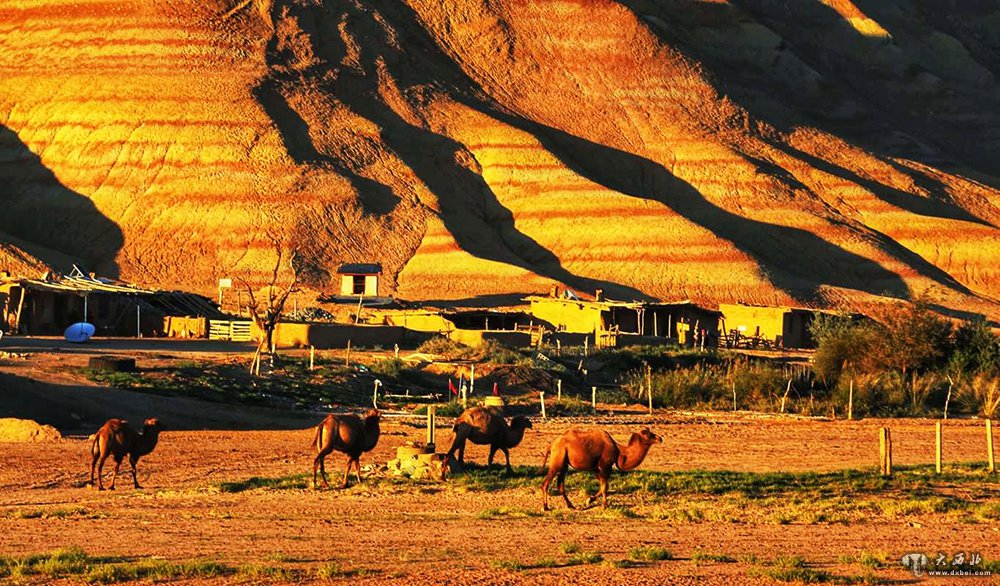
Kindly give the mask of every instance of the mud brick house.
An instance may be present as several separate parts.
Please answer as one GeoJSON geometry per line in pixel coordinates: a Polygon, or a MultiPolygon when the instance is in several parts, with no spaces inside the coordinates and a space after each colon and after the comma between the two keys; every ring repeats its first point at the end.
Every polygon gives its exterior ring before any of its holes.
{"type": "Polygon", "coordinates": [[[718,326],[721,312],[701,307],[689,301],[669,303],[607,300],[597,297],[592,300],[563,296],[527,296],[532,317],[554,330],[557,339],[566,344],[580,344],[586,337],[589,343],[599,347],[644,344],[680,343],[691,347],[705,338],[704,345],[715,347],[718,342],[718,326]]]}
{"type": "Polygon", "coordinates": [[[375,312],[374,319],[379,323],[395,326],[418,332],[439,334],[466,345],[477,348],[490,340],[508,347],[525,347],[537,341],[538,328],[533,326],[534,321],[531,315],[518,311],[503,311],[487,309],[443,311],[431,309],[407,309],[375,312]]]}
{"type": "Polygon", "coordinates": [[[720,309],[723,315],[722,332],[730,335],[730,340],[735,339],[733,332],[739,333],[739,338],[759,341],[768,346],[790,349],[799,349],[814,348],[815,344],[809,331],[809,326],[819,311],[805,308],[796,308],[780,306],[764,306],[740,304],[721,304],[720,309]]]}

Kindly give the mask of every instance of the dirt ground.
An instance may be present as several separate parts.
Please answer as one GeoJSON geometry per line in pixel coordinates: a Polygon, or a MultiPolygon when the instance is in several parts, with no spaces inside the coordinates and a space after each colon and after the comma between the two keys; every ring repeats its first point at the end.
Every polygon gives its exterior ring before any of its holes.
{"type": "MultiPolygon", "coordinates": [[[[1000,521],[966,523],[945,515],[916,514],[909,518],[858,523],[769,524],[746,520],[680,522],[619,513],[650,505],[634,495],[614,494],[616,477],[612,477],[612,512],[593,509],[568,515],[559,510],[542,515],[538,485],[490,492],[469,490],[454,482],[413,486],[368,482],[343,490],[255,489],[232,493],[219,490],[220,483],[303,474],[311,470],[312,427],[322,414],[282,415],[89,387],[77,380],[51,385],[50,358],[37,358],[0,363],[5,394],[30,376],[46,380],[29,384],[32,397],[59,397],[63,406],[101,396],[100,409],[130,411],[137,418],[172,403],[165,430],[155,451],[139,464],[143,490],[133,490],[126,475],[115,493],[87,489],[88,441],[83,434],[48,443],[0,444],[0,555],[18,555],[77,545],[92,555],[165,558],[170,560],[209,559],[233,565],[267,563],[307,569],[333,559],[348,568],[367,570],[364,581],[391,584],[433,583],[450,584],[745,584],[768,583],[750,564],[696,561],[697,552],[724,554],[737,560],[801,555],[811,566],[842,575],[859,575],[861,569],[842,560],[861,551],[880,551],[896,559],[909,552],[976,551],[988,560],[1000,559],[1000,521]],[[628,559],[632,547],[667,547],[677,559],[621,568],[606,564],[515,571],[498,567],[503,560],[530,561],[562,556],[561,546],[576,541],[584,551],[598,552],[608,561],[628,559]],[[502,508],[525,513],[491,517],[483,512],[502,508]],[[250,429],[232,430],[226,426],[247,416],[250,429]],[[185,412],[190,421],[177,426],[185,412]]],[[[876,466],[879,426],[892,427],[896,465],[933,462],[933,422],[927,419],[830,421],[744,414],[665,412],[651,419],[640,413],[603,419],[602,427],[623,442],[636,427],[648,424],[664,438],[640,467],[645,470],[828,471],[876,466]]],[[[948,462],[985,460],[982,421],[948,421],[943,451],[948,462]]],[[[385,464],[402,443],[426,439],[422,421],[388,416],[377,448],[362,458],[362,465],[385,464]]],[[[514,465],[540,465],[547,446],[563,430],[580,422],[536,420],[512,455],[514,465]]],[[[875,569],[875,577],[902,582],[916,581],[903,567],[875,569]]],[[[466,459],[483,463],[488,449],[470,445],[466,459]]],[[[343,457],[335,454],[328,462],[333,481],[342,471],[343,457]]],[[[451,444],[447,420],[440,420],[438,446],[451,444]]],[[[989,583],[990,578],[962,578],[960,584],[989,583]]],[[[0,401],[4,414],[12,407],[0,401]]]]}

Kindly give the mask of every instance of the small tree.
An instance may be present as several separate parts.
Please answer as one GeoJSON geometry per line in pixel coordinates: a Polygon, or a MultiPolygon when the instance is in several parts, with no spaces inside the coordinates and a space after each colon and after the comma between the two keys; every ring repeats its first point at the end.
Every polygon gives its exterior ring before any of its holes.
{"type": "Polygon", "coordinates": [[[249,298],[247,306],[253,321],[262,334],[252,360],[250,367],[251,374],[259,374],[261,357],[265,352],[270,352],[273,346],[273,335],[277,325],[281,320],[285,304],[291,293],[295,291],[298,283],[298,278],[294,265],[295,249],[289,255],[289,265],[292,275],[288,285],[281,290],[277,287],[284,255],[282,247],[276,243],[277,258],[267,290],[267,297],[262,300],[258,300],[252,287],[247,280],[240,278],[241,284],[246,288],[249,298]]]}
{"type": "Polygon", "coordinates": [[[883,359],[887,367],[898,369],[905,377],[909,371],[926,369],[937,366],[951,353],[952,333],[952,326],[950,322],[933,312],[927,299],[921,295],[909,305],[899,304],[883,315],[885,330],[885,350],[883,359]]]}
{"type": "Polygon", "coordinates": [[[874,351],[878,346],[881,335],[878,325],[869,321],[858,321],[850,317],[820,314],[810,325],[810,331],[817,344],[817,349],[814,358],[814,371],[827,384],[835,383],[845,370],[852,375],[871,371],[875,369],[874,351]]]}
{"type": "Polygon", "coordinates": [[[981,373],[1000,375],[1000,337],[993,333],[985,321],[964,322],[954,333],[953,351],[949,360],[949,371],[957,375],[981,373]]]}

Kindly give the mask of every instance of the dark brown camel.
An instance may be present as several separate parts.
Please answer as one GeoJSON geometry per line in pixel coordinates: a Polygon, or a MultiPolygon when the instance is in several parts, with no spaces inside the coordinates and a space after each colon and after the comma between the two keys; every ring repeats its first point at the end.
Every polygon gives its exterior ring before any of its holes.
{"type": "Polygon", "coordinates": [[[446,456],[446,464],[451,461],[457,450],[459,466],[464,466],[464,453],[467,440],[479,445],[491,445],[488,460],[488,466],[492,466],[495,454],[498,450],[503,452],[506,458],[506,471],[512,473],[509,454],[509,449],[515,447],[522,441],[525,429],[533,427],[530,421],[526,416],[514,416],[509,425],[504,419],[500,407],[474,407],[465,410],[457,420],[453,428],[455,436],[453,443],[446,456]]]}
{"type": "Polygon", "coordinates": [[[627,445],[622,450],[607,432],[596,430],[590,431],[568,430],[554,442],[546,456],[548,471],[542,485],[544,510],[549,510],[548,497],[548,488],[554,477],[558,476],[557,488],[569,508],[575,509],[565,492],[565,477],[570,466],[577,470],[593,471],[600,482],[600,491],[588,499],[588,506],[594,502],[599,496],[603,497],[603,509],[607,507],[608,482],[615,464],[621,471],[629,471],[639,466],[646,456],[651,446],[663,440],[646,428],[637,433],[633,433],[627,445]]]}
{"type": "Polygon", "coordinates": [[[364,420],[355,414],[335,415],[328,415],[324,421],[317,426],[314,442],[317,452],[313,468],[313,487],[317,487],[316,476],[319,469],[325,488],[329,488],[325,471],[324,458],[334,450],[347,454],[348,458],[342,489],[347,487],[352,464],[356,466],[358,482],[361,482],[359,459],[362,453],[370,451],[376,446],[380,433],[379,422],[381,413],[377,410],[371,409],[365,415],[364,420]]]}
{"type": "Polygon", "coordinates": [[[107,458],[112,455],[115,465],[110,490],[115,490],[115,482],[123,459],[128,454],[135,489],[141,488],[137,480],[137,463],[141,457],[152,452],[156,445],[161,428],[157,418],[145,419],[143,432],[135,432],[124,419],[110,419],[94,434],[91,446],[92,461],[91,465],[90,486],[94,486],[95,471],[96,467],[97,485],[100,490],[104,490],[103,481],[103,467],[107,458]]]}

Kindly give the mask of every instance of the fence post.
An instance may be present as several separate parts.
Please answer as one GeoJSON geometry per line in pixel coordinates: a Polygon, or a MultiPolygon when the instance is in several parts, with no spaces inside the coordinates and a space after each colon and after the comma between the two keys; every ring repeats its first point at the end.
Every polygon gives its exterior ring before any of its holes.
{"type": "Polygon", "coordinates": [[[936,440],[935,445],[935,459],[936,473],[941,475],[942,471],[942,421],[937,421],[935,427],[935,436],[936,440]]]}
{"type": "Polygon", "coordinates": [[[436,411],[436,405],[429,405],[427,413],[427,442],[426,446],[428,450],[435,451],[436,411]]]}
{"type": "Polygon", "coordinates": [[[651,367],[647,362],[646,367],[646,385],[647,389],[648,405],[649,415],[652,416],[653,414],[652,392],[651,379],[651,367]]]}
{"type": "Polygon", "coordinates": [[[561,401],[562,389],[562,383],[561,379],[557,379],[557,398],[560,402],[561,401]]]}
{"type": "Polygon", "coordinates": [[[310,345],[309,366],[309,370],[312,371],[314,370],[314,364],[315,350],[314,346],[310,345]]]}
{"type": "Polygon", "coordinates": [[[596,386],[592,386],[592,407],[594,412],[596,413],[596,394],[597,388],[596,386]]]}
{"type": "Polygon", "coordinates": [[[991,419],[987,419],[986,422],[987,444],[988,460],[988,471],[995,474],[996,470],[994,455],[994,450],[992,428],[992,423],[991,419]]]}
{"type": "Polygon", "coordinates": [[[853,402],[854,386],[854,382],[853,377],[850,381],[849,392],[848,413],[848,417],[847,415],[848,420],[853,420],[853,402]]]}
{"type": "Polygon", "coordinates": [[[345,361],[345,367],[349,367],[350,363],[351,343],[351,342],[350,338],[347,342],[345,361]]]}
{"type": "Polygon", "coordinates": [[[880,474],[887,477],[892,475],[892,445],[890,429],[884,427],[880,429],[880,474]]]}
{"type": "Polygon", "coordinates": [[[545,396],[544,391],[540,391],[539,394],[540,395],[541,413],[542,419],[544,420],[546,419],[545,396]]]}

